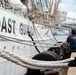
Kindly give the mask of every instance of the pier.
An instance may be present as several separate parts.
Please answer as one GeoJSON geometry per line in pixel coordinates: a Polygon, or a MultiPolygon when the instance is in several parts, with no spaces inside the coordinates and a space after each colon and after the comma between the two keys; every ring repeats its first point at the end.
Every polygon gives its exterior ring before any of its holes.
{"type": "MultiPolygon", "coordinates": [[[[66,75],[76,75],[76,67],[70,67],[68,70],[68,74],[66,75]]],[[[73,52],[71,55],[71,57],[76,57],[76,52],[73,52]]]]}

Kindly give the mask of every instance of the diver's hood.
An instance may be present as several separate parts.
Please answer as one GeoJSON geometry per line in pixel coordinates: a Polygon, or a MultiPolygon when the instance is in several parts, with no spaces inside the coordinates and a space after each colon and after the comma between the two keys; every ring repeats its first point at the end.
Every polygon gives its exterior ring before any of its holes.
{"type": "Polygon", "coordinates": [[[76,29],[74,27],[72,30],[72,34],[75,35],[76,33],[76,29]]]}

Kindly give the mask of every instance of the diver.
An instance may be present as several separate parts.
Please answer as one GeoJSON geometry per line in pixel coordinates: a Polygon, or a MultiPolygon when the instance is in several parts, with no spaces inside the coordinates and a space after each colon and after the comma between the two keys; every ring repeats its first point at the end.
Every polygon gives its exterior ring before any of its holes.
{"type": "Polygon", "coordinates": [[[76,28],[72,28],[70,33],[68,37],[67,38],[66,42],[65,43],[64,42],[62,46],[64,55],[63,54],[63,59],[70,58],[71,54],[71,52],[76,52],[76,28]],[[64,46],[64,44],[65,44],[65,45],[64,46]]]}

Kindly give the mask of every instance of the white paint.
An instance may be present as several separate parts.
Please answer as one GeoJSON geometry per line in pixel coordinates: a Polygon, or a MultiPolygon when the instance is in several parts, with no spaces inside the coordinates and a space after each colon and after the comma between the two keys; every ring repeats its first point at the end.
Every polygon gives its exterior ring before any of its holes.
{"type": "MultiPolygon", "coordinates": [[[[25,19],[21,17],[11,13],[7,12],[5,12],[5,10],[0,9],[0,16],[1,14],[0,19],[0,24],[1,22],[0,29],[0,34],[3,35],[10,37],[17,38],[21,39],[20,38],[23,40],[26,38],[28,39],[28,35],[26,34],[27,35],[21,35],[20,32],[20,28],[19,30],[21,22],[24,26],[24,28],[25,26],[27,30],[28,22],[29,22],[28,19],[25,19]],[[8,21],[9,17],[10,19],[15,21],[16,22],[15,25],[15,34],[12,33],[14,32],[8,33],[9,32],[6,33],[4,29],[2,33],[1,31],[3,19],[4,16],[6,20],[6,25],[8,29],[8,21]]],[[[27,33],[27,31],[25,32],[27,33]]],[[[13,28],[13,25],[12,26],[13,28]]],[[[13,29],[12,28],[12,30],[13,30],[13,29]]]]}
{"type": "Polygon", "coordinates": [[[12,6],[15,5],[14,9],[15,8],[18,9],[16,8],[21,9],[22,9],[23,12],[27,12],[27,7],[19,0],[9,0],[8,1],[10,4],[14,4],[10,6],[14,7],[12,6]]]}
{"type": "MultiPolygon", "coordinates": [[[[1,8],[0,9],[0,37],[1,35],[5,37],[6,36],[11,38],[15,38],[15,39],[31,41],[31,40],[27,34],[25,35],[21,35],[19,31],[20,22],[21,23],[25,25],[23,26],[27,26],[25,27],[30,26],[32,27],[33,26],[31,22],[29,23],[28,19],[26,19],[18,15],[11,12],[5,10],[1,8]],[[15,20],[16,21],[15,26],[15,34],[12,33],[14,32],[8,33],[9,32],[6,33],[4,29],[1,33],[2,24],[3,20],[3,17],[5,17],[7,29],[8,27],[8,21],[9,17],[11,20],[15,20]]],[[[39,53],[35,50],[35,47],[33,46],[21,44],[6,40],[4,41],[0,40],[0,47],[8,51],[16,54],[20,56],[25,57],[32,58],[35,54],[39,53]]],[[[0,58],[0,75],[24,75],[26,72],[26,68],[24,68],[9,61],[7,61],[2,58],[0,58]]],[[[45,39],[44,35],[47,31],[49,29],[42,29],[42,26],[38,27],[40,25],[36,25],[36,29],[37,27],[39,34],[40,32],[40,36],[39,37],[38,33],[36,37],[36,35],[37,31],[35,34],[35,30],[31,29],[33,30],[32,34],[33,32],[33,38],[35,38],[37,40],[42,40],[40,37],[41,36],[45,41],[47,41],[49,37],[47,37],[47,34],[45,39]]],[[[38,48],[41,52],[44,51],[41,47],[38,47],[38,48]]],[[[33,43],[28,43],[27,41],[27,44],[31,44],[33,43]]],[[[49,41],[50,43],[52,42],[50,41],[49,41]]],[[[39,45],[39,44],[40,43],[36,44],[39,45]]],[[[47,48],[44,49],[47,50],[47,48]]],[[[12,24],[11,26],[13,26],[12,24]]]]}

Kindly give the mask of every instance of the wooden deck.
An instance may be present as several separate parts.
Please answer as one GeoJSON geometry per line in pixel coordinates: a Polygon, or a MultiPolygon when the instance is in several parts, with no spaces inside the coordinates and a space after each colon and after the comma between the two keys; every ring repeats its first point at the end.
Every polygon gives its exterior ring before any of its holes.
{"type": "MultiPolygon", "coordinates": [[[[76,75],[76,67],[70,67],[68,70],[68,74],[66,75],[76,75]]],[[[71,55],[71,57],[76,57],[76,52],[73,52],[71,55]]]]}

